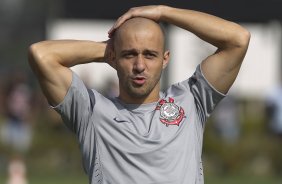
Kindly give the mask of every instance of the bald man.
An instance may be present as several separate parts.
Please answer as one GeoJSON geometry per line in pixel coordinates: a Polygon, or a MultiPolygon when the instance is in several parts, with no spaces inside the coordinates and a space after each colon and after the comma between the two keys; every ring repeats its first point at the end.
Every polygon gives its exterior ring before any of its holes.
{"type": "Polygon", "coordinates": [[[204,13],[159,5],[133,8],[120,17],[109,32],[110,40],[103,42],[68,40],[45,41],[34,44],[30,47],[29,61],[31,66],[36,74],[46,98],[56,111],[61,114],[65,124],[77,135],[83,158],[83,164],[91,184],[171,184],[200,184],[204,183],[203,171],[201,158],[204,124],[215,107],[226,94],[236,78],[248,47],[250,36],[249,32],[237,24],[204,13]],[[189,31],[218,48],[216,52],[207,58],[197,67],[193,76],[181,82],[171,85],[166,91],[160,91],[160,78],[163,70],[169,62],[169,51],[165,50],[163,33],[157,22],[166,22],[180,27],[189,31]],[[107,98],[100,94],[94,89],[87,89],[83,82],[69,67],[90,62],[106,62],[117,71],[119,82],[119,96],[114,98],[107,98]]]}

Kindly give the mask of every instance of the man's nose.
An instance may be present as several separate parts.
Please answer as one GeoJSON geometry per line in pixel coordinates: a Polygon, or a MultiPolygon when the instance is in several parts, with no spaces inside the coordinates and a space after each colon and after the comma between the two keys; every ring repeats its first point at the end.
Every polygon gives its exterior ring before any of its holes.
{"type": "Polygon", "coordinates": [[[135,61],[133,68],[136,72],[140,73],[144,71],[146,67],[145,61],[143,57],[141,56],[143,55],[138,55],[138,56],[135,61]]]}

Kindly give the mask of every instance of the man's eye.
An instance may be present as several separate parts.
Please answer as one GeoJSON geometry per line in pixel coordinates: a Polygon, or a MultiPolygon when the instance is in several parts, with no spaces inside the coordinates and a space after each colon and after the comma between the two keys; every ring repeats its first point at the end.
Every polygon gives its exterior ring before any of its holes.
{"type": "Polygon", "coordinates": [[[129,59],[129,58],[133,58],[134,56],[134,54],[128,53],[129,54],[124,54],[123,57],[129,59]]]}
{"type": "Polygon", "coordinates": [[[145,57],[149,59],[152,59],[156,57],[156,55],[152,53],[149,53],[145,54],[145,57]]]}

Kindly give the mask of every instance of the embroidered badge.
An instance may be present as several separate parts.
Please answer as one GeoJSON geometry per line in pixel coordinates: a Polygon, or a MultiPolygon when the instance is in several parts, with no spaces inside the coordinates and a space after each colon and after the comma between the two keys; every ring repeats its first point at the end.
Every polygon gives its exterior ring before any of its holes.
{"type": "Polygon", "coordinates": [[[184,117],[185,114],[183,108],[178,106],[174,103],[174,99],[173,98],[169,98],[169,101],[162,99],[158,102],[158,104],[156,108],[156,110],[160,110],[160,121],[167,126],[171,125],[175,125],[179,126],[180,123],[184,117]]]}

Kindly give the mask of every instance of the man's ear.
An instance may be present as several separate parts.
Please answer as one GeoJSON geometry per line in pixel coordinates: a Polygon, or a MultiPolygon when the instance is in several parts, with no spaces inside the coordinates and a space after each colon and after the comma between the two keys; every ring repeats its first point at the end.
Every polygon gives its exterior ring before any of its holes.
{"type": "Polygon", "coordinates": [[[170,53],[168,50],[164,52],[163,59],[163,68],[164,70],[167,66],[169,62],[170,57],[170,53]]]}
{"type": "Polygon", "coordinates": [[[117,63],[114,53],[111,53],[108,59],[108,64],[115,69],[116,69],[116,61],[117,63]]]}
{"type": "Polygon", "coordinates": [[[114,48],[113,41],[114,40],[110,39],[106,42],[107,44],[105,54],[106,62],[115,69],[116,69],[116,64],[115,53],[114,48]]]}

